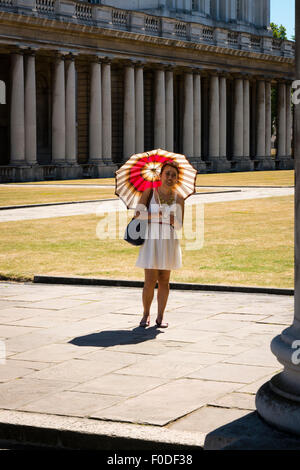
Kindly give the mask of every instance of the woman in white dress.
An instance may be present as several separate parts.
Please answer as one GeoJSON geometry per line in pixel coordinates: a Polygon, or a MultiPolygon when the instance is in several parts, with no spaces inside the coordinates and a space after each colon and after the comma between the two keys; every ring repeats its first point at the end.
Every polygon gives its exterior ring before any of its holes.
{"type": "Polygon", "coordinates": [[[139,256],[135,265],[144,269],[145,275],[145,279],[142,297],[144,311],[140,326],[145,327],[150,325],[150,309],[153,298],[156,282],[158,282],[158,288],[157,297],[158,309],[156,321],[157,326],[163,328],[168,327],[168,323],[163,323],[163,317],[169,294],[169,282],[171,270],[180,268],[182,263],[181,258],[181,249],[178,237],[176,235],[176,230],[181,228],[183,220],[184,204],[184,200],[181,195],[176,192],[174,188],[178,180],[179,172],[178,166],[173,162],[165,162],[162,166],[160,176],[161,182],[161,186],[152,190],[148,189],[143,192],[136,209],[135,216],[143,219],[148,218],[148,228],[144,244],[140,247],[139,256]],[[151,198],[150,203],[148,203],[150,196],[151,198]]]}

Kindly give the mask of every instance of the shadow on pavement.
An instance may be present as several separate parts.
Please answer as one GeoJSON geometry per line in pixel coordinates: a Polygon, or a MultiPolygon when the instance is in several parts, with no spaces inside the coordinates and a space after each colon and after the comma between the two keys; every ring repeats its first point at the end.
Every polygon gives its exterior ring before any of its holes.
{"type": "Polygon", "coordinates": [[[300,450],[300,442],[299,437],[293,436],[270,426],[258,415],[257,410],[238,419],[228,423],[212,431],[206,435],[204,446],[204,450],[300,450]]]}
{"type": "Polygon", "coordinates": [[[151,327],[146,329],[138,327],[131,330],[112,330],[104,331],[74,338],[69,343],[79,346],[85,346],[106,347],[119,345],[126,344],[136,344],[151,340],[157,337],[162,332],[155,327],[151,327]]]}

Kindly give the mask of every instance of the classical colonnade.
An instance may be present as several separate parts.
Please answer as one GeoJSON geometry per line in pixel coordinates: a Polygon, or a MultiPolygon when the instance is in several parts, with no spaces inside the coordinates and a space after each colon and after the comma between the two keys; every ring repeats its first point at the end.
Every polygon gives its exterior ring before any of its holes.
{"type": "MultiPolygon", "coordinates": [[[[271,156],[271,87],[275,82],[270,78],[240,74],[230,74],[213,70],[202,70],[195,68],[181,68],[183,81],[182,152],[195,163],[199,170],[209,167],[214,171],[265,169],[275,168],[275,163],[271,156]],[[232,82],[231,125],[232,139],[230,156],[228,153],[228,106],[227,79],[232,82]],[[206,155],[202,155],[203,124],[201,119],[208,119],[207,132],[208,145],[206,155]],[[209,84],[205,114],[202,108],[203,100],[201,82],[204,76],[209,84]]],[[[36,86],[35,69],[36,53],[29,51],[12,53],[10,132],[11,140],[10,165],[37,165],[36,108],[36,86]]],[[[75,54],[56,54],[52,90],[52,165],[77,164],[76,105],[76,79],[75,54]]],[[[90,63],[89,149],[89,163],[107,165],[112,164],[112,136],[111,59],[95,56],[90,63]]],[[[123,143],[123,162],[132,154],[149,150],[144,148],[144,62],[124,60],[123,143]]],[[[154,114],[153,125],[154,147],[174,151],[174,68],[153,63],[154,77],[154,114]]],[[[290,161],[292,117],[291,110],[291,83],[286,80],[277,81],[278,91],[277,168],[287,168],[286,162],[290,161]]]]}

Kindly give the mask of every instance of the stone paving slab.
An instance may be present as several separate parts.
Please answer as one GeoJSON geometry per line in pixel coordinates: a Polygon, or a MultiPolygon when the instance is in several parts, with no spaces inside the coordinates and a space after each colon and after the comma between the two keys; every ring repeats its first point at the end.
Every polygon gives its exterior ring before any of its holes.
{"type": "Polygon", "coordinates": [[[0,363],[0,417],[10,410],[12,416],[42,417],[45,426],[58,416],[67,420],[76,417],[76,422],[105,427],[105,423],[130,423],[138,431],[143,423],[148,430],[157,427],[162,431],[183,433],[191,444],[200,432],[204,434],[245,416],[254,409],[255,393],[262,384],[282,369],[270,351],[270,341],[293,321],[293,297],[265,294],[189,291],[171,290],[166,315],[170,327],[164,331],[153,326],[157,304],[152,305],[150,329],[139,328],[142,289],[137,288],[90,286],[72,286],[0,282],[0,301],[4,302],[0,315],[0,338],[6,349],[6,364],[0,363]]]}

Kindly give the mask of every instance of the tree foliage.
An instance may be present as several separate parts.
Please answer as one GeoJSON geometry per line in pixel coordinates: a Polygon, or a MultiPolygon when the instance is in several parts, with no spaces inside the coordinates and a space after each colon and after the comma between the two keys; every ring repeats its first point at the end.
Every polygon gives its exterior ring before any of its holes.
{"type": "Polygon", "coordinates": [[[271,28],[273,32],[273,36],[274,38],[283,39],[287,39],[287,33],[286,28],[282,25],[280,25],[280,26],[274,23],[270,23],[271,28]]]}

